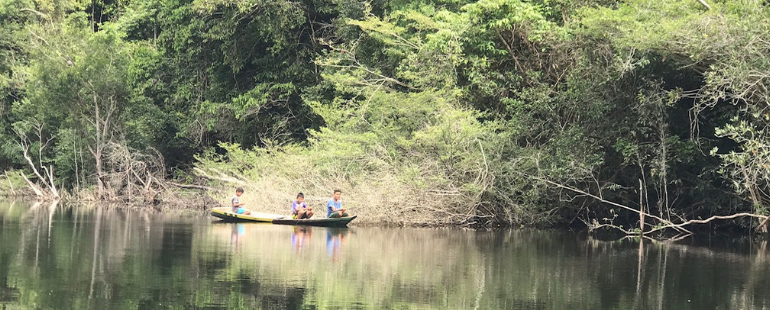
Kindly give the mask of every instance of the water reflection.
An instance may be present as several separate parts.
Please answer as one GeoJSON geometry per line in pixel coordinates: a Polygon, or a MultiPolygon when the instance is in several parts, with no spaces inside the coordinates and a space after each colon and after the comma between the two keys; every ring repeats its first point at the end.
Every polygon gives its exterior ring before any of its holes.
{"type": "Polygon", "coordinates": [[[331,260],[335,262],[339,261],[340,251],[342,245],[346,240],[349,232],[349,228],[327,228],[326,245],[327,255],[333,259],[331,260]]]}
{"type": "MultiPolygon", "coordinates": [[[[306,226],[293,226],[292,229],[291,239],[292,249],[298,256],[302,251],[303,247],[305,247],[310,241],[312,237],[312,227],[306,226]]],[[[302,265],[298,265],[298,268],[308,268],[302,265]]]]}
{"type": "Polygon", "coordinates": [[[467,231],[448,229],[324,228],[241,223],[214,223],[207,217],[111,207],[0,203],[0,308],[126,309],[181,308],[239,309],[665,309],[770,309],[770,265],[767,241],[702,239],[677,242],[654,242],[647,240],[602,241],[573,234],[537,231],[467,231]]]}
{"type": "Polygon", "coordinates": [[[240,249],[242,240],[246,232],[247,225],[243,223],[226,223],[231,226],[231,234],[230,243],[237,252],[240,249]]]}

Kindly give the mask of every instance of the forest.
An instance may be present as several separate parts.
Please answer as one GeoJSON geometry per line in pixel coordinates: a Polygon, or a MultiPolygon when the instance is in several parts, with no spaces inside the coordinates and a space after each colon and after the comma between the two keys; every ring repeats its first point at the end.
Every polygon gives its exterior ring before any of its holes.
{"type": "Polygon", "coordinates": [[[396,225],[451,225],[477,227],[546,227],[575,226],[616,230],[630,234],[669,231],[686,234],[698,229],[767,231],[770,197],[770,10],[766,1],[752,0],[370,0],[0,0],[0,167],[4,172],[0,184],[6,196],[27,196],[46,201],[60,200],[117,202],[166,208],[174,204],[204,209],[200,194],[225,203],[236,187],[244,187],[254,209],[284,210],[299,191],[320,208],[334,189],[342,189],[344,202],[364,223],[396,225]]]}

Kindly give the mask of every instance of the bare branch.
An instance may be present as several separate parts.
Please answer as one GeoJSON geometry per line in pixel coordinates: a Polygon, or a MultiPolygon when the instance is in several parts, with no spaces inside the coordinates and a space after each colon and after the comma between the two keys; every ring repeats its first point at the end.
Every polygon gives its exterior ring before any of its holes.
{"type": "Polygon", "coordinates": [[[212,187],[207,186],[197,185],[181,184],[168,181],[170,182],[166,182],[167,184],[175,186],[180,188],[191,189],[197,189],[209,191],[215,191],[216,189],[212,187]]]}
{"type": "Polygon", "coordinates": [[[242,180],[227,175],[221,172],[217,171],[212,171],[219,174],[219,176],[212,176],[202,169],[196,167],[194,170],[197,173],[201,176],[212,180],[217,180],[229,183],[241,184],[242,185],[246,183],[242,180]]]}
{"type": "Polygon", "coordinates": [[[707,9],[709,10],[712,8],[704,1],[706,0],[696,0],[707,9]]]}
{"type": "MultiPolygon", "coordinates": [[[[47,186],[50,191],[50,195],[44,193],[43,190],[33,183],[22,173],[22,175],[38,197],[45,198],[51,198],[58,199],[59,195],[53,182],[53,175],[49,173],[48,178],[42,176],[29,154],[30,143],[24,132],[19,129],[15,129],[16,134],[20,137],[17,143],[22,149],[22,155],[37,178],[47,186]]],[[[43,165],[42,167],[48,173],[46,168],[43,165]]],[[[38,151],[42,152],[42,148],[38,151]]]]}
{"type": "Polygon", "coordinates": [[[643,214],[650,217],[655,219],[669,226],[674,229],[687,233],[691,233],[690,231],[667,220],[660,217],[631,208],[627,206],[610,201],[604,199],[597,196],[581,190],[568,186],[540,178],[534,177],[536,179],[555,186],[561,188],[576,192],[593,198],[602,202],[619,207],[632,212],[643,214]]]}
{"type": "Polygon", "coordinates": [[[22,177],[26,182],[31,189],[35,192],[36,196],[40,197],[44,197],[47,196],[43,193],[42,189],[28,179],[24,173],[20,172],[20,174],[22,177]]]}
{"type": "Polygon", "coordinates": [[[740,217],[751,217],[761,219],[767,221],[770,217],[751,213],[747,213],[738,213],[730,215],[724,216],[713,216],[708,218],[704,220],[689,220],[683,223],[665,226],[653,230],[651,231],[659,230],[667,228],[673,228],[680,227],[693,224],[703,224],[708,223],[714,220],[732,219],[740,217]]]}
{"type": "MultiPolygon", "coordinates": [[[[500,29],[495,29],[496,33],[498,37],[504,45],[509,53],[517,69],[524,79],[526,83],[528,79],[525,71],[519,60],[516,56],[511,46],[504,38],[501,33],[500,29]]],[[[512,28],[511,32],[512,32],[511,36],[514,37],[514,33],[512,28]]]]}

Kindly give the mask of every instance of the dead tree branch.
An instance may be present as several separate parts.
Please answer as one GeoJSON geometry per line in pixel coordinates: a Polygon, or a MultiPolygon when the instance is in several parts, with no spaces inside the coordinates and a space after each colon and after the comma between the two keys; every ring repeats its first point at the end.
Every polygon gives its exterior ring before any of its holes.
{"type": "Polygon", "coordinates": [[[584,191],[568,186],[551,181],[539,178],[534,178],[551,185],[585,195],[593,198],[604,203],[610,204],[624,209],[633,212],[653,218],[659,221],[663,225],[657,225],[648,231],[642,231],[638,233],[624,229],[618,226],[610,224],[594,224],[594,228],[607,227],[617,229],[627,234],[638,234],[645,235],[654,232],[669,229],[674,229],[687,234],[693,233],[683,227],[695,224],[705,224],[717,220],[733,219],[741,217],[751,217],[759,219],[764,221],[755,229],[759,230],[766,225],[770,219],[770,217],[762,215],[746,212],[729,215],[718,215],[712,216],[706,219],[699,219],[689,220],[679,223],[674,223],[657,216],[634,209],[602,198],[584,191]]]}
{"type": "Polygon", "coordinates": [[[554,186],[572,191],[581,194],[588,196],[604,203],[619,207],[626,210],[636,213],[643,213],[647,217],[653,218],[666,225],[668,225],[672,228],[685,233],[691,233],[690,231],[671,222],[658,216],[637,210],[630,207],[607,200],[600,197],[578,189],[573,187],[568,186],[551,181],[539,178],[534,178],[546,183],[554,186]]]}
{"type": "Polygon", "coordinates": [[[39,167],[43,169],[46,175],[43,176],[29,153],[29,150],[32,144],[24,130],[20,128],[13,128],[19,138],[17,143],[22,150],[23,157],[32,171],[38,179],[38,181],[43,183],[48,189],[48,193],[32,182],[22,173],[22,176],[31,188],[39,198],[57,200],[61,198],[54,182],[53,167],[47,169],[42,162],[42,151],[53,138],[53,136],[44,143],[43,144],[42,124],[38,123],[33,125],[37,131],[37,133],[40,144],[38,148],[38,157],[39,167]]]}
{"type": "Polygon", "coordinates": [[[196,189],[210,191],[215,191],[216,189],[212,187],[199,185],[183,184],[168,181],[167,184],[177,187],[187,189],[196,189]]]}
{"type": "Polygon", "coordinates": [[[29,180],[23,172],[19,173],[31,189],[35,192],[36,196],[40,197],[44,197],[46,196],[41,188],[34,183],[29,180]]]}
{"type": "MultiPolygon", "coordinates": [[[[702,220],[689,220],[679,224],[671,225],[671,228],[684,226],[694,224],[705,224],[710,222],[714,220],[732,219],[740,217],[751,217],[760,219],[765,221],[763,223],[767,222],[770,217],[751,213],[738,213],[730,215],[722,216],[712,216],[706,219],[702,220]]],[[[669,227],[662,227],[659,229],[664,229],[669,227]]]]}
{"type": "Polygon", "coordinates": [[[704,1],[706,0],[697,0],[700,4],[704,6],[707,10],[709,10],[712,8],[704,1]]]}
{"type": "Polygon", "coordinates": [[[219,176],[215,176],[208,173],[202,169],[196,167],[194,170],[196,173],[202,177],[213,180],[218,180],[227,183],[232,183],[242,185],[246,183],[245,181],[236,178],[225,174],[221,172],[214,169],[209,169],[220,175],[219,176]]]}

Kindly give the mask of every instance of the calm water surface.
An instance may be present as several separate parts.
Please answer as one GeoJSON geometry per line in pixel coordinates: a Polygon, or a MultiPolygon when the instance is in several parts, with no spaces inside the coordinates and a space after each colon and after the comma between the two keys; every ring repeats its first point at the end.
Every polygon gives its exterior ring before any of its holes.
{"type": "Polygon", "coordinates": [[[534,231],[507,231],[481,232],[451,229],[349,228],[345,229],[309,228],[263,224],[227,224],[199,214],[156,213],[111,207],[55,206],[0,202],[0,309],[416,309],[770,309],[770,253],[766,241],[734,240],[687,240],[675,243],[624,241],[600,241],[570,233],[534,231]]]}

